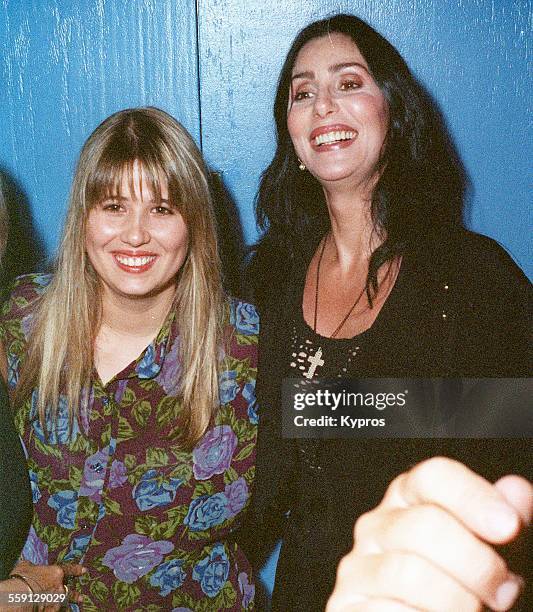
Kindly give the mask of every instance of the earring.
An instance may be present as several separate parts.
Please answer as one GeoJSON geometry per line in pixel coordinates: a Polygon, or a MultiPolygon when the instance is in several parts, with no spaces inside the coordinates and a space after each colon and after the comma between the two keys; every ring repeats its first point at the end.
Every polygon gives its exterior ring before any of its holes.
{"type": "Polygon", "coordinates": [[[299,163],[299,168],[301,171],[305,171],[306,170],[306,166],[303,163],[299,158],[297,158],[299,163]]]}

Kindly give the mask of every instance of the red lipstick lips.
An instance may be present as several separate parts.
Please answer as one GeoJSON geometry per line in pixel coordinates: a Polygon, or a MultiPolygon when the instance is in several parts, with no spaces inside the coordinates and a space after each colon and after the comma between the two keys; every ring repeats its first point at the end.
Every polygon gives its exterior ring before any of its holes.
{"type": "Polygon", "coordinates": [[[348,147],[353,143],[357,136],[358,132],[353,128],[345,124],[331,124],[333,125],[322,126],[314,129],[310,135],[311,146],[315,151],[320,152],[335,150],[348,147]]]}
{"type": "Polygon", "coordinates": [[[112,253],[117,266],[123,271],[134,274],[142,273],[150,269],[154,264],[158,255],[152,252],[140,251],[136,252],[128,251],[115,251],[112,253]]]}

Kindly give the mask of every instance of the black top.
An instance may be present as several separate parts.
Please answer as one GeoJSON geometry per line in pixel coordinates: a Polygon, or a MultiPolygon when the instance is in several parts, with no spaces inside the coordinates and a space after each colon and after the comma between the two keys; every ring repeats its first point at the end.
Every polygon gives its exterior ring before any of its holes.
{"type": "MultiPolygon", "coordinates": [[[[333,587],[337,562],[352,546],[353,525],[359,515],[377,506],[390,482],[399,474],[425,458],[441,454],[456,458],[491,480],[510,472],[531,475],[530,440],[387,439],[298,441],[281,439],[280,383],[284,376],[294,376],[292,343],[296,332],[296,341],[317,338],[302,320],[301,307],[304,277],[316,245],[311,245],[310,251],[294,267],[292,276],[284,272],[279,279],[290,278],[290,282],[271,287],[271,298],[262,306],[259,371],[257,391],[261,409],[253,522],[264,530],[260,540],[267,541],[266,533],[283,535],[284,541],[276,575],[273,610],[282,612],[323,610],[333,587]]],[[[348,377],[517,377],[529,374],[529,283],[505,251],[490,239],[463,230],[448,238],[443,244],[404,255],[397,283],[370,330],[352,340],[325,341],[339,347],[336,363],[343,362],[345,351],[358,348],[347,368],[348,377]]]]}
{"type": "Polygon", "coordinates": [[[4,383],[0,380],[0,481],[1,485],[0,498],[0,580],[6,579],[16,563],[26,539],[30,526],[33,508],[26,462],[18,435],[15,430],[4,383]]]}

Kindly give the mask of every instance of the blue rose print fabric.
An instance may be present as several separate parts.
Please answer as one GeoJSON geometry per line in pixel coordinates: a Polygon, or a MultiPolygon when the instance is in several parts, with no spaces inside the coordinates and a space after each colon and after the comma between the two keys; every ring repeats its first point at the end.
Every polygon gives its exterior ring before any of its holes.
{"type": "MultiPolygon", "coordinates": [[[[37,390],[16,410],[15,420],[26,450],[35,512],[33,523],[22,556],[35,564],[49,564],[74,561],[83,563],[90,571],[75,586],[84,596],[83,611],[120,610],[178,611],[253,610],[255,589],[248,560],[230,535],[237,529],[249,502],[254,475],[255,447],[258,421],[255,392],[259,322],[253,305],[228,299],[226,346],[220,385],[220,408],[213,424],[192,450],[184,451],[175,441],[175,430],[180,412],[179,385],[181,371],[178,330],[171,313],[151,346],[104,387],[95,373],[86,408],[70,430],[66,400],[60,399],[56,424],[46,436],[37,419],[37,390]]],[[[8,354],[9,384],[12,393],[17,383],[36,302],[51,279],[45,275],[29,275],[18,278],[0,321],[0,333],[8,354]]]]}

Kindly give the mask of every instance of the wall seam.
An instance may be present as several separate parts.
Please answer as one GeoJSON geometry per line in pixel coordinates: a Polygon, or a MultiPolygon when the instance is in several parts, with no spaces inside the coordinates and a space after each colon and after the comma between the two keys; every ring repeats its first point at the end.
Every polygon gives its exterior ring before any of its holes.
{"type": "Polygon", "coordinates": [[[196,0],[195,4],[196,10],[196,21],[195,25],[196,29],[196,58],[197,80],[198,115],[199,127],[199,147],[201,152],[203,153],[203,130],[202,111],[201,88],[201,74],[200,51],[200,0],[196,0]]]}

